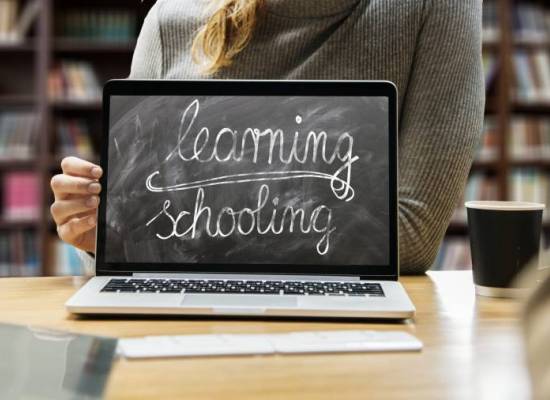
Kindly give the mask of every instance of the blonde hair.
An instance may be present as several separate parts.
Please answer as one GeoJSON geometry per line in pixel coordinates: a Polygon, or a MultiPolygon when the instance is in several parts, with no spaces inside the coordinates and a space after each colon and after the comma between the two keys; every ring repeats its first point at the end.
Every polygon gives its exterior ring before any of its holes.
{"type": "Polygon", "coordinates": [[[223,68],[231,65],[234,57],[245,48],[251,39],[260,13],[263,8],[264,0],[221,0],[221,3],[217,6],[205,25],[199,31],[194,39],[192,46],[192,57],[194,62],[200,65],[202,72],[209,75],[214,74],[223,68]]]}

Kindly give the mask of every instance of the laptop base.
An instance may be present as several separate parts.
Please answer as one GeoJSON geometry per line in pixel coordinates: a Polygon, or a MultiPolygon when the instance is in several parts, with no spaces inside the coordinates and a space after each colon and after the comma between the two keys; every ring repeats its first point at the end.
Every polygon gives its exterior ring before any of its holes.
{"type": "Polygon", "coordinates": [[[412,318],[415,313],[415,308],[401,284],[395,281],[374,281],[383,287],[384,297],[373,297],[286,295],[244,294],[152,293],[106,293],[101,291],[111,279],[129,279],[127,277],[103,276],[90,279],[66,304],[67,311],[77,314],[127,314],[138,315],[227,316],[286,317],[321,318],[399,319],[412,318]]]}

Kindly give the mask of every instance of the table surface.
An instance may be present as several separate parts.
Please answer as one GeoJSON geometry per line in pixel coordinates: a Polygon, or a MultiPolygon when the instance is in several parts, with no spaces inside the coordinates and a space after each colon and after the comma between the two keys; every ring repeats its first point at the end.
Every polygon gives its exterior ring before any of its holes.
{"type": "Polygon", "coordinates": [[[232,399],[346,399],[350,398],[389,399],[514,399],[529,398],[529,386],[522,349],[520,316],[521,304],[516,300],[475,297],[470,272],[431,272],[428,276],[404,277],[402,282],[417,308],[416,318],[411,321],[396,323],[257,320],[129,318],[85,319],[72,316],[65,311],[63,304],[84,281],[80,278],[0,278],[0,321],[115,337],[212,333],[268,333],[310,330],[333,330],[356,329],[399,330],[410,332],[424,342],[424,350],[419,353],[364,353],[321,355],[290,355],[142,360],[119,360],[115,362],[106,392],[108,399],[150,398],[168,399],[172,398],[189,399],[217,398],[232,399]]]}

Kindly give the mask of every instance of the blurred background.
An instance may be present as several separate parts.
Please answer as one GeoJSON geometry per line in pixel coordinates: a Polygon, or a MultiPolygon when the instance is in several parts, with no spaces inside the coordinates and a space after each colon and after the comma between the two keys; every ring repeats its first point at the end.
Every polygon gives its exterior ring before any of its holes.
{"type": "MultiPolygon", "coordinates": [[[[50,177],[59,172],[60,158],[73,154],[97,163],[101,139],[101,87],[107,79],[127,77],[137,35],[153,0],[0,0],[0,276],[81,274],[80,262],[74,249],[58,240],[48,208],[53,200],[49,186],[50,177]]],[[[483,58],[486,80],[487,102],[483,143],[473,166],[463,200],[459,204],[432,269],[470,269],[471,265],[465,211],[462,205],[467,200],[509,199],[547,202],[550,195],[550,3],[546,0],[485,0],[483,8],[483,58]]],[[[545,213],[545,237],[550,231],[550,220],[545,213]]]]}

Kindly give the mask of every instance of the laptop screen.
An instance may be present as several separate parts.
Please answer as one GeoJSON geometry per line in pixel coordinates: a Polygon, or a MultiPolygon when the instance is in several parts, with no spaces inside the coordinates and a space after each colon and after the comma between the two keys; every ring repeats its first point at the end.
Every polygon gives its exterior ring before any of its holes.
{"type": "Polygon", "coordinates": [[[105,218],[102,246],[102,261],[110,265],[150,265],[162,270],[164,266],[189,265],[194,266],[271,265],[270,272],[287,271],[289,266],[298,266],[345,274],[346,267],[359,266],[366,270],[390,265],[390,155],[389,98],[385,96],[251,95],[113,95],[109,98],[107,159],[108,171],[104,200],[105,218]]]}

